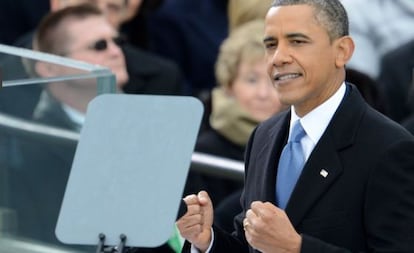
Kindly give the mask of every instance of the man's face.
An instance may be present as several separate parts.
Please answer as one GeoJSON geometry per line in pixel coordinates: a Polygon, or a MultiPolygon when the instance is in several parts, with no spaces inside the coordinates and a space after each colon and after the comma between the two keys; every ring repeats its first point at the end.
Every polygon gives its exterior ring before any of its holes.
{"type": "Polygon", "coordinates": [[[107,67],[112,70],[116,77],[118,86],[120,89],[128,80],[128,76],[126,69],[125,59],[123,53],[120,48],[115,42],[118,34],[111,25],[107,22],[105,18],[101,16],[92,16],[79,20],[72,19],[65,24],[67,28],[67,40],[65,52],[65,56],[78,60],[107,67]]]}
{"type": "Polygon", "coordinates": [[[339,51],[337,50],[338,44],[337,40],[331,42],[326,29],[319,24],[314,17],[313,8],[307,5],[295,5],[293,6],[272,7],[269,11],[266,17],[264,42],[266,49],[266,53],[267,69],[273,84],[279,94],[279,98],[283,104],[287,104],[294,105],[297,113],[304,115],[322,103],[333,94],[342,81],[340,73],[342,67],[337,64],[336,59],[339,51]]]}
{"type": "Polygon", "coordinates": [[[56,0],[58,1],[57,5],[52,3],[52,8],[61,9],[69,6],[73,6],[86,3],[96,4],[99,9],[104,13],[108,20],[110,24],[117,29],[120,25],[124,18],[126,10],[125,4],[125,0],[56,0]]]}

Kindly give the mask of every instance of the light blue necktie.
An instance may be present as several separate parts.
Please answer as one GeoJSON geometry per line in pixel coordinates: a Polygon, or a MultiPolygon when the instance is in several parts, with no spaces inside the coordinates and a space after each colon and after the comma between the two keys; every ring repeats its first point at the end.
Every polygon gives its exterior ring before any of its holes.
{"type": "Polygon", "coordinates": [[[292,131],[291,137],[286,145],[283,150],[280,158],[278,167],[276,185],[276,202],[281,209],[285,209],[291,194],[300,175],[304,165],[305,160],[304,153],[300,141],[306,134],[299,120],[297,120],[294,124],[292,131]]]}

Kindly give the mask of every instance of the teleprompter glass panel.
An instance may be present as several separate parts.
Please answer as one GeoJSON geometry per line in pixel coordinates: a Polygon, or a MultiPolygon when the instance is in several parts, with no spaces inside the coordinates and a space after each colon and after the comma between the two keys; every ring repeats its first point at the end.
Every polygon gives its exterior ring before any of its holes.
{"type": "Polygon", "coordinates": [[[0,91],[0,238],[0,252],[79,252],[92,250],[84,247],[62,245],[57,239],[54,232],[66,184],[87,105],[92,99],[101,94],[117,92],[115,78],[111,71],[104,67],[25,49],[0,45],[0,69],[2,84],[0,91]]]}

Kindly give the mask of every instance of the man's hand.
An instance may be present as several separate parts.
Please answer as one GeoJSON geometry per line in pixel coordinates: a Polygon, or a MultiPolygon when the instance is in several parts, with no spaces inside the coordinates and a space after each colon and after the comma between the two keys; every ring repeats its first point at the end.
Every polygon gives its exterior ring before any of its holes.
{"type": "Polygon", "coordinates": [[[176,224],[180,232],[181,236],[190,242],[198,249],[204,253],[208,248],[212,239],[211,236],[211,229],[213,222],[213,209],[212,202],[208,195],[206,191],[201,191],[196,195],[189,195],[184,198],[184,202],[185,202],[187,206],[187,210],[186,214],[179,219],[176,224]]]}
{"type": "Polygon", "coordinates": [[[299,253],[301,246],[301,237],[295,230],[285,212],[272,204],[268,202],[264,203],[259,201],[256,201],[251,204],[251,208],[246,213],[246,218],[242,221],[245,229],[245,235],[248,242],[252,247],[266,253],[277,252],[286,252],[299,253]]]}

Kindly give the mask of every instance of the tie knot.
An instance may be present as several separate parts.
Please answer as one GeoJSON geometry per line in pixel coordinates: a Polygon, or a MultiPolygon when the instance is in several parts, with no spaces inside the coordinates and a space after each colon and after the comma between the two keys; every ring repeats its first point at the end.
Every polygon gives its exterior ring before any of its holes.
{"type": "Polygon", "coordinates": [[[299,120],[297,120],[294,124],[291,135],[290,141],[295,142],[300,142],[300,141],[306,134],[306,133],[303,128],[299,120]]]}

